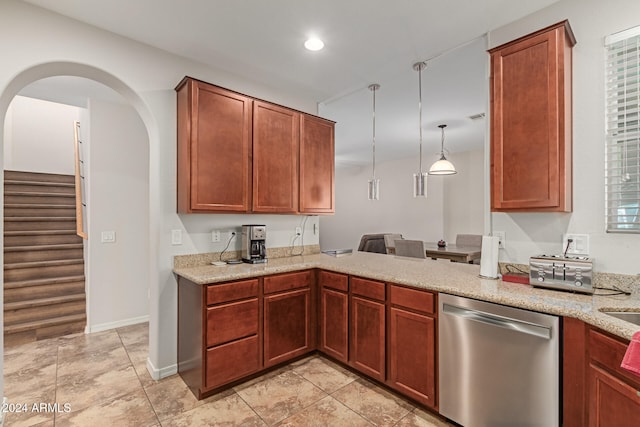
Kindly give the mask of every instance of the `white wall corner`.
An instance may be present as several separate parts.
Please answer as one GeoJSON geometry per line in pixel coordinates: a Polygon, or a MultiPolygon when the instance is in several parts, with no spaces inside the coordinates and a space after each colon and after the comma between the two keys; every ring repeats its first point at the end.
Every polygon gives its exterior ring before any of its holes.
{"type": "Polygon", "coordinates": [[[158,381],[162,379],[178,373],[178,364],[173,364],[166,367],[160,368],[156,368],[153,364],[149,357],[146,362],[147,369],[149,373],[153,380],[158,381]]]}
{"type": "Polygon", "coordinates": [[[117,328],[149,322],[149,315],[142,316],[133,318],[125,319],[113,322],[109,322],[95,325],[87,325],[85,329],[85,333],[91,333],[100,332],[117,328]]]}

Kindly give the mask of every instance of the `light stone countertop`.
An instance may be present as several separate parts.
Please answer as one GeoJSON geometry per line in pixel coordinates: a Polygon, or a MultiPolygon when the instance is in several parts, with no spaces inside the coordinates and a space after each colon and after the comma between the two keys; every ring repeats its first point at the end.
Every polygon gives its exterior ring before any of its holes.
{"type": "Polygon", "coordinates": [[[336,257],[323,254],[318,254],[269,259],[267,264],[243,264],[220,267],[205,265],[190,267],[177,267],[173,270],[175,274],[198,284],[208,284],[314,268],[318,268],[382,281],[407,285],[418,288],[456,295],[562,316],[573,317],[629,340],[636,331],[640,331],[640,326],[606,315],[598,310],[640,311],[640,296],[637,292],[629,296],[592,296],[532,287],[528,285],[480,278],[478,265],[455,263],[445,260],[420,259],[361,252],[354,252],[353,254],[336,257]]]}

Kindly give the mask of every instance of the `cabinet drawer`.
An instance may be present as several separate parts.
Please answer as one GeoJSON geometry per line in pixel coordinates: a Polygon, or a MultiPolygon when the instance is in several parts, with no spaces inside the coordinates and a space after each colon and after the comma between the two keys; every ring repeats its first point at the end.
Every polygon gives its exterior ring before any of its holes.
{"type": "Polygon", "coordinates": [[[385,283],[376,281],[370,280],[354,277],[351,277],[351,284],[352,294],[362,296],[369,298],[380,301],[385,301],[385,283]]]}
{"type": "Polygon", "coordinates": [[[627,344],[590,328],[589,333],[589,345],[590,359],[591,363],[595,362],[618,375],[630,381],[634,384],[640,386],[640,377],[636,376],[620,367],[627,348],[627,344]]]}
{"type": "Polygon", "coordinates": [[[255,372],[260,368],[259,361],[259,349],[257,336],[253,336],[209,349],[208,348],[206,356],[206,387],[210,388],[219,386],[255,372]]]}
{"type": "Polygon", "coordinates": [[[390,285],[390,301],[392,305],[400,306],[418,311],[429,314],[435,314],[435,295],[431,292],[420,290],[407,288],[394,285],[390,285]]]}
{"type": "Polygon", "coordinates": [[[264,293],[266,294],[283,291],[300,288],[307,287],[311,284],[311,271],[307,269],[307,271],[283,274],[279,275],[264,277],[264,293]]]}
{"type": "Polygon", "coordinates": [[[319,276],[319,284],[327,288],[330,288],[341,291],[346,292],[348,291],[348,276],[344,274],[330,272],[324,271],[320,271],[319,276]]]}
{"type": "Polygon", "coordinates": [[[227,302],[258,296],[258,279],[251,279],[253,280],[239,281],[223,284],[207,285],[207,305],[227,302]]]}
{"type": "Polygon", "coordinates": [[[207,309],[207,328],[206,335],[207,347],[213,346],[251,335],[257,334],[259,318],[258,317],[258,298],[213,307],[207,309]]]}

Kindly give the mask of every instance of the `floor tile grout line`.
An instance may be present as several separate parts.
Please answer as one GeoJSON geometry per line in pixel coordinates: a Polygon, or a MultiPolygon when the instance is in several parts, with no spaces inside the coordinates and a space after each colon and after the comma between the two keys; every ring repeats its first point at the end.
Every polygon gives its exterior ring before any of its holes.
{"type": "Polygon", "coordinates": [[[123,348],[135,373],[139,383],[140,387],[152,410],[157,421],[158,425],[162,426],[160,419],[152,402],[148,395],[147,391],[143,384],[139,374],[135,368],[135,365],[123,340],[119,328],[116,328],[116,332],[123,348]]]}
{"type": "Polygon", "coordinates": [[[253,413],[267,426],[271,426],[253,407],[253,406],[248,403],[235,389],[233,389],[233,393],[248,406],[253,413]]]}

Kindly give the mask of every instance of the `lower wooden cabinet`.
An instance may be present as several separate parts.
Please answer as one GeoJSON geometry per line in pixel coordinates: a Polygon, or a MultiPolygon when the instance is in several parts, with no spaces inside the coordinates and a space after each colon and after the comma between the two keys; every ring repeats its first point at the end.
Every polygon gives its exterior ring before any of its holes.
{"type": "Polygon", "coordinates": [[[311,282],[311,271],[265,277],[264,282],[264,318],[263,322],[264,334],[264,366],[269,367],[286,361],[314,350],[315,346],[313,331],[313,324],[311,282]]]}
{"type": "Polygon", "coordinates": [[[318,283],[320,291],[319,324],[319,350],[335,359],[344,363],[348,363],[349,324],[348,276],[343,274],[321,271],[318,273],[318,283]]]}
{"type": "Polygon", "coordinates": [[[184,381],[198,398],[202,398],[215,389],[259,371],[261,367],[261,336],[259,326],[259,306],[258,279],[252,279],[212,285],[199,285],[179,277],[178,292],[178,370],[184,381]]]}
{"type": "Polygon", "coordinates": [[[350,319],[350,354],[349,361],[350,365],[367,375],[377,380],[384,381],[386,373],[385,331],[386,324],[385,309],[385,283],[359,278],[351,278],[350,319]]]}
{"type": "Polygon", "coordinates": [[[621,368],[620,365],[629,343],[578,320],[565,318],[563,322],[564,343],[563,362],[563,426],[618,427],[637,426],[640,419],[640,377],[621,368]]]}
{"type": "Polygon", "coordinates": [[[633,387],[628,383],[622,380],[606,371],[595,366],[591,365],[588,372],[590,384],[589,421],[589,427],[605,427],[609,426],[622,427],[634,427],[639,425],[640,421],[640,391],[633,387]]]}

